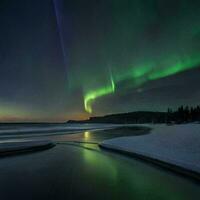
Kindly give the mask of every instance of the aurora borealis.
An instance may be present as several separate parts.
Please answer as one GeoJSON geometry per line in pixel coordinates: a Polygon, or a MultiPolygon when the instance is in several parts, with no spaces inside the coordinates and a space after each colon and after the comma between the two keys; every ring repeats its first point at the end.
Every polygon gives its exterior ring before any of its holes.
{"type": "MultiPolygon", "coordinates": [[[[124,75],[124,79],[132,77],[132,81],[133,81],[130,86],[131,87],[135,88],[140,86],[146,82],[155,80],[159,79],[182,72],[189,69],[197,67],[200,62],[200,58],[196,57],[197,58],[190,58],[182,59],[184,60],[179,59],[175,62],[172,62],[171,65],[165,65],[167,66],[161,68],[155,69],[156,63],[155,64],[155,65],[140,67],[132,69],[127,73],[127,77],[125,76],[124,75]]],[[[113,79],[110,86],[103,87],[86,94],[84,98],[85,104],[85,108],[87,112],[92,113],[91,102],[98,98],[99,97],[115,92],[115,84],[116,84],[114,80],[113,79]]],[[[116,82],[120,81],[116,79],[116,82]]]]}
{"type": "Polygon", "coordinates": [[[103,0],[96,1],[92,0],[37,0],[26,0],[10,1],[2,0],[0,4],[0,20],[1,24],[0,41],[0,86],[1,90],[0,101],[0,120],[23,121],[64,121],[68,119],[82,119],[94,115],[102,115],[110,113],[125,112],[140,110],[165,110],[169,107],[175,107],[181,104],[195,105],[200,103],[199,77],[200,69],[200,2],[196,0],[103,0]]]}

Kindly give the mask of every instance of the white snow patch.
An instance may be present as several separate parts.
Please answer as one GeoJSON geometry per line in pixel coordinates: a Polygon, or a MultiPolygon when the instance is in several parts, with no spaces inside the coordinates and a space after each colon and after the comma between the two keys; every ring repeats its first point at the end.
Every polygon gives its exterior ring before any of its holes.
{"type": "Polygon", "coordinates": [[[48,140],[23,140],[19,141],[14,141],[0,142],[0,154],[6,154],[11,152],[15,153],[17,151],[23,151],[32,150],[40,148],[42,149],[45,148],[49,148],[54,146],[54,143],[52,141],[48,140]]]}
{"type": "Polygon", "coordinates": [[[135,153],[146,156],[179,166],[189,170],[195,171],[200,173],[200,124],[185,124],[183,125],[175,125],[171,126],[163,125],[149,125],[152,129],[151,134],[147,135],[136,136],[116,138],[114,139],[104,141],[101,145],[107,147],[119,150],[123,150],[135,153]]]}

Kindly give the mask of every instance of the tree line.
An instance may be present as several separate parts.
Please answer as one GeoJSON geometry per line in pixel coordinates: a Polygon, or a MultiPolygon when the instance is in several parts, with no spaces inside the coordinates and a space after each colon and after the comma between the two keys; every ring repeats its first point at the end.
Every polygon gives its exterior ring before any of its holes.
{"type": "Polygon", "coordinates": [[[134,124],[155,123],[162,123],[173,124],[194,122],[199,121],[200,123],[200,106],[193,107],[185,106],[181,106],[174,110],[170,108],[168,108],[168,110],[164,112],[150,111],[139,111],[126,113],[114,114],[97,117],[90,117],[89,119],[81,121],[75,121],[71,120],[67,122],[69,123],[98,123],[129,124],[134,124]]]}
{"type": "Polygon", "coordinates": [[[171,122],[180,123],[186,123],[191,122],[200,121],[200,106],[193,107],[185,106],[181,106],[177,109],[173,111],[172,109],[168,108],[167,115],[167,123],[173,123],[171,122]]]}

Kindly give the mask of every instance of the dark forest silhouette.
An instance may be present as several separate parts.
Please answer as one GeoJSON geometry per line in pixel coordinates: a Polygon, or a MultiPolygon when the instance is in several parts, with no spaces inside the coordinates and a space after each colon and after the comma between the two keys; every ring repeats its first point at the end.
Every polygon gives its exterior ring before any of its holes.
{"type": "Polygon", "coordinates": [[[200,106],[193,107],[185,106],[180,106],[177,110],[173,110],[170,108],[168,108],[167,112],[154,112],[142,111],[126,113],[119,114],[115,114],[98,117],[91,117],[87,120],[81,121],[74,121],[72,120],[68,122],[70,123],[116,123],[129,124],[134,123],[138,124],[145,123],[161,123],[174,124],[179,123],[177,124],[184,123],[195,122],[200,121],[200,106]]]}
{"type": "Polygon", "coordinates": [[[172,109],[168,108],[167,115],[167,123],[175,122],[176,123],[186,123],[191,122],[200,121],[200,106],[192,107],[187,106],[183,107],[185,106],[180,106],[177,110],[173,111],[172,109]]]}

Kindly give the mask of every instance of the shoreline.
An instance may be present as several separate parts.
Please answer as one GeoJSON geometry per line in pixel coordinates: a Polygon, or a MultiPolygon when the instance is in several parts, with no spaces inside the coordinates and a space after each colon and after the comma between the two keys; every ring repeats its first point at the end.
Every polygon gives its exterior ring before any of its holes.
{"type": "Polygon", "coordinates": [[[24,153],[34,152],[48,149],[52,148],[57,145],[53,142],[49,140],[41,140],[37,141],[30,141],[16,142],[12,142],[0,143],[0,157],[2,157],[6,156],[19,154],[24,153]]]}
{"type": "Polygon", "coordinates": [[[190,170],[186,168],[173,164],[157,159],[147,156],[134,152],[132,152],[125,150],[115,148],[112,146],[101,144],[97,145],[102,149],[108,151],[120,154],[126,156],[141,160],[142,161],[153,164],[154,165],[158,167],[165,168],[165,169],[170,171],[174,173],[176,173],[182,176],[187,176],[187,178],[190,178],[194,180],[200,181],[200,173],[196,172],[197,171],[190,170]]]}
{"type": "Polygon", "coordinates": [[[200,143],[200,125],[194,124],[184,124],[186,125],[162,126],[158,125],[154,125],[150,126],[152,129],[149,135],[143,135],[135,137],[133,136],[123,137],[106,140],[99,144],[100,148],[112,151],[129,156],[153,163],[157,165],[190,177],[199,181],[200,179],[200,149],[199,151],[200,143]]]}

